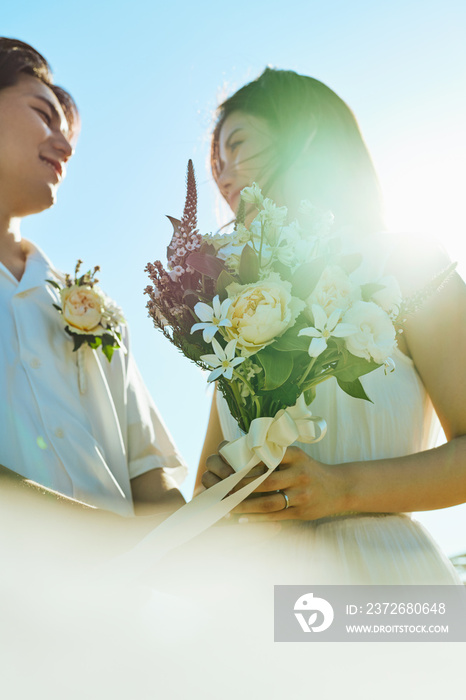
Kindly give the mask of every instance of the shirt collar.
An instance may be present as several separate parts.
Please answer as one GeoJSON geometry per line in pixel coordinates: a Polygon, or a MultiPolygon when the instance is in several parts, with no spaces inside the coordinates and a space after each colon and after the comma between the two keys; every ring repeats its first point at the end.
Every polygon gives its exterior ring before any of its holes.
{"type": "Polygon", "coordinates": [[[44,285],[44,281],[48,279],[54,279],[57,281],[63,281],[63,275],[55,269],[53,265],[49,259],[41,249],[33,243],[29,242],[29,252],[27,256],[25,270],[21,280],[18,281],[5,266],[1,266],[1,271],[5,277],[9,279],[16,287],[16,294],[44,285]]]}

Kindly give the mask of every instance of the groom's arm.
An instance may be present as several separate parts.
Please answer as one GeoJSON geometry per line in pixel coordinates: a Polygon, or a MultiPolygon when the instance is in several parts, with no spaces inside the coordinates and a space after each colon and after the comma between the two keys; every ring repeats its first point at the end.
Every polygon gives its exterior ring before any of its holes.
{"type": "Polygon", "coordinates": [[[132,546],[167,517],[175,508],[168,496],[161,499],[159,510],[140,514],[148,517],[124,517],[112,512],[83,503],[47,488],[5,467],[0,464],[0,529],[8,532],[12,542],[16,537],[25,542],[47,542],[51,549],[66,540],[68,549],[86,553],[86,559],[107,558],[123,551],[132,546]]]}
{"type": "Polygon", "coordinates": [[[166,473],[163,468],[156,468],[142,474],[132,479],[131,484],[135,514],[138,516],[150,515],[173,512],[185,504],[185,500],[178,488],[174,479],[166,473]]]}
{"type": "Polygon", "coordinates": [[[11,494],[15,494],[20,498],[22,493],[26,497],[34,497],[34,495],[42,496],[46,499],[48,503],[55,503],[61,506],[68,506],[73,509],[93,511],[98,510],[93,507],[52,490],[37,483],[1,465],[0,466],[0,487],[3,491],[7,490],[11,494]]]}

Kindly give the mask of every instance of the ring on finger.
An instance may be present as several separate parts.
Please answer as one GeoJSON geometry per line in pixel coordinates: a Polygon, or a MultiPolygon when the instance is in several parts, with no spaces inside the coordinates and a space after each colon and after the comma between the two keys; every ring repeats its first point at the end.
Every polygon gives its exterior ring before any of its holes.
{"type": "Polygon", "coordinates": [[[287,495],[284,490],[279,489],[281,490],[277,490],[277,493],[280,493],[285,499],[285,505],[283,509],[288,509],[290,505],[288,496],[287,495]]]}

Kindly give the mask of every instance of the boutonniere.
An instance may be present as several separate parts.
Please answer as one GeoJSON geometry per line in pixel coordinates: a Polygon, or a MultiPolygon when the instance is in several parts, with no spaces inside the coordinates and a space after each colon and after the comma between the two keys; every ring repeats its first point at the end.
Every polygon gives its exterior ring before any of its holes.
{"type": "MultiPolygon", "coordinates": [[[[78,259],[73,277],[66,273],[62,285],[53,279],[46,281],[58,290],[61,304],[53,304],[61,316],[65,326],[64,330],[73,340],[74,344],[73,351],[79,351],[84,344],[95,350],[101,347],[103,353],[110,363],[115,349],[119,348],[126,352],[121,340],[120,325],[125,322],[121,309],[97,286],[98,280],[95,276],[100,268],[97,266],[85,273],[80,275],[82,261],[78,259]]],[[[85,391],[82,370],[82,354],[78,352],[78,365],[80,372],[80,390],[85,391]]]]}

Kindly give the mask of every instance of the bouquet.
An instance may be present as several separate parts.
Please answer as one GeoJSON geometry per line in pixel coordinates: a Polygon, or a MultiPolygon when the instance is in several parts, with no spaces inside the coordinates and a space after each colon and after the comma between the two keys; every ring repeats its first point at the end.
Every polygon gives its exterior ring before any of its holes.
{"type": "Polygon", "coordinates": [[[175,231],[167,250],[167,268],[158,260],[146,268],[152,282],[145,290],[149,297],[147,308],[155,326],[189,359],[209,372],[208,381],[216,381],[244,435],[220,450],[236,472],[205,491],[170,516],[139,544],[130,559],[124,558],[122,571],[149,558],[152,564],[176,546],[181,545],[219,520],[252,492],[282,460],[287,447],[297,441],[310,443],[321,439],[325,432],[324,422],[309,411],[318,384],[334,377],[342,391],[359,399],[369,401],[359,377],[383,366],[387,373],[395,368],[391,359],[403,321],[445,282],[455,266],[450,266],[413,297],[403,301],[395,277],[364,280],[359,272],[361,254],[345,254],[339,233],[334,231],[333,216],[304,201],[296,221],[287,222],[287,210],[264,196],[256,184],[243,189],[233,233],[225,235],[199,234],[196,217],[197,195],[192,161],[188,165],[186,204],[181,221],[170,217],[175,231]],[[260,460],[266,465],[266,471],[237,490],[233,490],[260,460]],[[258,211],[248,229],[245,225],[246,206],[258,211]]]}
{"type": "Polygon", "coordinates": [[[383,365],[387,370],[395,368],[390,356],[395,349],[402,302],[399,286],[393,277],[356,283],[352,275],[363,259],[360,254],[344,255],[340,237],[333,231],[333,214],[318,209],[306,200],[301,203],[297,220],[288,223],[286,207],[279,207],[254,184],[243,189],[237,218],[231,234],[201,235],[197,229],[196,212],[197,197],[193,167],[190,160],[188,167],[186,206],[181,221],[173,219],[174,233],[167,251],[168,270],[158,261],[146,267],[153,284],[145,289],[149,296],[148,309],[156,327],[186,356],[202,368],[210,370],[208,382],[215,380],[241,430],[247,435],[256,419],[274,419],[280,413],[298,405],[303,412],[312,402],[318,384],[334,376],[343,392],[363,400],[369,400],[359,378],[383,365]],[[257,214],[248,229],[244,224],[246,206],[254,207],[257,214]]]}

